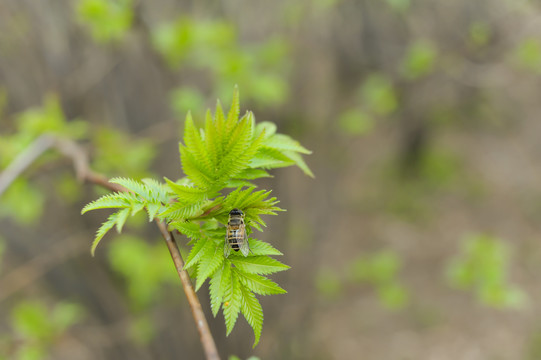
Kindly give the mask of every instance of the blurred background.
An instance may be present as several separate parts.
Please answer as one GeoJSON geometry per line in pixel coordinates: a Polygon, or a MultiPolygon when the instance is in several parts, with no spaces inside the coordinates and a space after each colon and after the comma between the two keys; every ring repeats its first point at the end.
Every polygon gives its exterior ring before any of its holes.
{"type": "MultiPolygon", "coordinates": [[[[222,314],[212,319],[206,285],[198,292],[222,358],[299,359],[469,359],[541,359],[541,282],[540,220],[541,214],[541,2],[521,0],[464,1],[380,0],[247,1],[99,0],[0,0],[0,171],[45,132],[74,138],[89,151],[93,169],[108,176],[182,178],[178,152],[184,118],[189,109],[199,121],[218,99],[229,105],[235,83],[240,89],[242,111],[253,110],[258,121],[275,121],[279,132],[290,135],[314,152],[305,159],[316,177],[312,179],[297,168],[281,169],[257,185],[272,190],[287,212],[268,219],[268,229],[257,236],[281,250],[291,270],[272,276],[289,294],[261,298],[265,319],[260,345],[252,350],[253,332],[242,318],[227,338],[222,314]]],[[[89,249],[95,232],[108,215],[106,210],[80,216],[82,206],[105,191],[77,181],[70,160],[50,150],[16,179],[0,199],[0,359],[199,359],[204,357],[196,328],[172,262],[156,227],[143,217],[130,220],[123,235],[108,234],[92,259],[89,249]]]]}

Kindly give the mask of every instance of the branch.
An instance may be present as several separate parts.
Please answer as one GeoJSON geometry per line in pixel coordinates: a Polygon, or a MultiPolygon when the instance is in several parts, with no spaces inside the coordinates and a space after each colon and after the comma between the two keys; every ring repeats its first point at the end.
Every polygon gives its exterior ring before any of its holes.
{"type": "MultiPolygon", "coordinates": [[[[99,185],[112,191],[122,191],[127,192],[128,190],[120,185],[109,182],[106,177],[100,174],[93,172],[90,168],[87,154],[82,147],[73,141],[68,139],[63,139],[50,135],[43,135],[37,139],[8,166],[5,171],[0,174],[0,195],[8,188],[10,184],[46,150],[53,147],[60,151],[62,154],[72,159],[76,173],[77,178],[81,181],[87,181],[99,185]]],[[[167,225],[157,219],[156,220],[157,225],[166,243],[179,276],[196,324],[207,359],[214,360],[219,360],[220,358],[214,341],[197,295],[194,290],[187,271],[183,270],[184,264],[178,246],[172,233],[167,230],[167,225]]]]}

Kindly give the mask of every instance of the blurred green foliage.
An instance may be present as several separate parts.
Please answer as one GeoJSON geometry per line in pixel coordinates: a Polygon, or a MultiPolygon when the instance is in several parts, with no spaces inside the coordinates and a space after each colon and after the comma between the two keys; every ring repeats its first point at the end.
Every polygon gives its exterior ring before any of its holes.
{"type": "Polygon", "coordinates": [[[374,129],[375,125],[374,119],[365,112],[360,109],[354,108],[346,111],[340,114],[339,120],[339,124],[340,128],[344,133],[355,136],[360,135],[368,134],[374,129]]]}
{"type": "Polygon", "coordinates": [[[156,150],[153,142],[149,139],[137,139],[121,131],[110,128],[101,127],[94,130],[92,136],[92,140],[95,147],[95,152],[92,164],[93,169],[105,174],[120,174],[127,176],[138,178],[150,177],[153,174],[149,171],[150,165],[156,154],[156,150]]]}
{"type": "Polygon", "coordinates": [[[322,268],[318,273],[315,280],[316,287],[319,293],[330,299],[337,298],[343,292],[343,287],[342,280],[339,275],[335,270],[328,268],[322,268]]]}
{"type": "MultiPolygon", "coordinates": [[[[229,360],[242,360],[241,358],[235,355],[230,355],[228,359],[229,360]]],[[[245,360],[260,360],[260,358],[255,356],[250,356],[250,357],[245,360]]]]}
{"type": "Polygon", "coordinates": [[[116,241],[111,243],[108,255],[110,266],[126,280],[128,294],[135,311],[142,311],[160,299],[163,294],[164,285],[169,283],[174,285],[178,284],[178,276],[174,268],[171,263],[170,255],[167,249],[160,241],[152,246],[139,237],[127,235],[120,235],[116,241]]]}
{"type": "Polygon", "coordinates": [[[431,199],[440,194],[447,193],[470,195],[478,190],[474,179],[466,173],[462,159],[455,154],[444,148],[431,146],[419,155],[415,167],[411,166],[405,169],[401,159],[391,159],[384,163],[380,169],[374,172],[374,180],[377,191],[372,191],[362,198],[363,203],[371,202],[375,208],[383,208],[385,212],[410,220],[425,220],[435,213],[431,209],[431,199]]]}
{"type": "Polygon", "coordinates": [[[362,102],[368,111],[370,111],[376,115],[387,116],[396,110],[398,105],[397,95],[391,80],[385,75],[378,73],[371,73],[363,82],[359,90],[359,94],[362,102]]]}
{"type": "Polygon", "coordinates": [[[408,304],[409,300],[409,295],[407,289],[399,283],[397,278],[401,265],[401,260],[396,253],[386,250],[368,256],[364,255],[357,258],[348,265],[348,278],[354,283],[365,282],[375,287],[379,299],[382,304],[388,308],[393,309],[397,309],[402,308],[408,304]]]}
{"type": "Polygon", "coordinates": [[[133,6],[133,0],[79,0],[76,8],[79,22],[87,28],[95,41],[99,43],[107,43],[122,40],[131,27],[133,22],[134,15],[133,6]]]}
{"type": "Polygon", "coordinates": [[[0,216],[5,217],[10,217],[22,225],[35,224],[42,214],[45,201],[45,195],[39,189],[32,185],[26,179],[18,178],[13,182],[5,193],[0,198],[0,216]]]}
{"type": "Polygon", "coordinates": [[[184,115],[190,111],[197,117],[203,117],[202,114],[197,111],[203,111],[205,102],[205,99],[202,93],[196,88],[191,87],[187,86],[182,86],[177,88],[170,93],[170,105],[179,120],[184,117],[184,115]]]}
{"type": "Polygon", "coordinates": [[[416,39],[408,48],[406,54],[401,65],[403,74],[407,79],[414,80],[426,75],[432,72],[437,58],[437,51],[434,45],[429,41],[422,39],[416,39]]]}
{"type": "Polygon", "coordinates": [[[401,260],[396,253],[389,250],[384,250],[368,255],[361,255],[349,262],[339,271],[328,268],[321,269],[316,276],[315,282],[318,292],[328,299],[335,299],[341,296],[346,286],[356,286],[359,284],[368,284],[374,288],[381,304],[389,309],[401,309],[408,305],[409,301],[409,293],[406,287],[403,286],[398,279],[399,272],[401,267],[401,260]]]}
{"type": "Polygon", "coordinates": [[[465,237],[462,242],[461,251],[447,266],[447,280],[456,288],[473,291],[477,300],[486,305],[501,308],[513,308],[520,307],[525,304],[527,297],[525,293],[517,287],[510,284],[508,279],[510,262],[509,255],[509,248],[500,239],[484,234],[473,234],[465,237]]]}
{"type": "MultiPolygon", "coordinates": [[[[70,121],[66,119],[61,107],[59,99],[54,95],[49,95],[45,98],[42,106],[29,109],[13,117],[14,131],[10,134],[0,135],[0,169],[4,169],[22,152],[27,148],[41,135],[50,134],[62,137],[76,139],[84,138],[88,129],[87,123],[77,119],[70,121]]],[[[12,218],[21,224],[31,224],[38,220],[41,215],[45,198],[44,193],[35,185],[26,178],[20,177],[13,182],[0,199],[0,216],[12,218]]],[[[57,157],[48,152],[43,158],[53,160],[57,157]]]]}
{"type": "Polygon", "coordinates": [[[14,307],[11,312],[11,325],[13,333],[11,340],[1,344],[7,349],[0,349],[0,353],[8,354],[8,348],[15,349],[9,359],[26,360],[36,360],[46,358],[50,348],[54,347],[55,343],[61,340],[62,335],[72,326],[81,321],[84,315],[83,307],[75,303],[65,302],[60,302],[50,309],[42,303],[37,301],[23,301],[14,307]]]}
{"type": "Polygon", "coordinates": [[[339,115],[338,124],[341,131],[346,134],[355,136],[368,134],[376,127],[376,119],[388,117],[398,109],[399,104],[398,99],[398,95],[390,78],[380,73],[375,72],[368,75],[360,84],[357,93],[355,106],[349,107],[339,115]]]}
{"type": "Polygon", "coordinates": [[[483,46],[487,44],[492,34],[490,26],[486,23],[481,21],[475,21],[470,25],[469,32],[470,40],[474,45],[479,46],[483,46]]]}
{"type": "Polygon", "coordinates": [[[386,1],[391,8],[395,11],[401,13],[405,13],[409,9],[411,4],[411,0],[386,0],[386,1]]]}
{"type": "Polygon", "coordinates": [[[521,41],[517,46],[514,52],[514,57],[517,64],[524,69],[532,71],[538,74],[541,74],[541,41],[537,38],[526,38],[521,41]]]}
{"type": "MultiPolygon", "coordinates": [[[[188,69],[210,73],[211,86],[212,92],[209,96],[213,98],[219,98],[226,102],[231,102],[231,88],[235,85],[239,85],[243,90],[248,101],[253,101],[262,106],[275,106],[283,103],[288,95],[288,86],[285,76],[287,72],[286,54],[288,50],[288,44],[282,37],[277,36],[256,44],[241,44],[238,38],[237,31],[232,23],[219,20],[196,20],[185,16],[172,23],[161,24],[152,31],[152,37],[155,48],[162,55],[173,70],[179,69],[184,71],[188,69]]],[[[177,111],[177,115],[182,118],[191,104],[197,104],[204,96],[193,87],[189,88],[184,85],[172,93],[173,108],[177,111]],[[185,95],[188,99],[181,99],[180,95],[185,95]]]]}

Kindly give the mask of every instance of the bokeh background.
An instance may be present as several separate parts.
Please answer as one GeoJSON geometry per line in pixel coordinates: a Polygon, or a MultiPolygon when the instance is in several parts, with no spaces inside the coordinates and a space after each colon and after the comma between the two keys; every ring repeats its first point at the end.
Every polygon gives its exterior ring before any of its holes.
{"type": "MultiPolygon", "coordinates": [[[[200,120],[217,99],[228,105],[236,83],[240,89],[242,110],[253,110],[258,121],[275,121],[280,132],[293,136],[314,153],[305,159],[316,177],[312,179],[297,168],[279,169],[258,185],[271,189],[287,212],[268,219],[268,229],[258,236],[286,254],[280,259],[293,268],[273,277],[289,294],[260,298],[266,316],[260,344],[252,350],[253,333],[242,318],[228,338],[221,314],[212,319],[206,285],[198,292],[222,357],[274,359],[328,359],[541,360],[541,253],[539,220],[541,216],[541,2],[521,0],[435,1],[411,0],[216,1],[130,0],[0,0],[0,170],[5,168],[42,133],[52,132],[78,140],[90,153],[93,168],[107,176],[181,178],[177,146],[188,109],[200,120]]],[[[0,198],[0,359],[198,359],[204,357],[193,320],[172,263],[156,228],[142,217],[129,222],[124,235],[108,234],[92,259],[89,250],[96,228],[107,218],[107,210],[80,216],[81,207],[104,191],[76,181],[70,161],[51,150],[23,173],[0,198]]]]}

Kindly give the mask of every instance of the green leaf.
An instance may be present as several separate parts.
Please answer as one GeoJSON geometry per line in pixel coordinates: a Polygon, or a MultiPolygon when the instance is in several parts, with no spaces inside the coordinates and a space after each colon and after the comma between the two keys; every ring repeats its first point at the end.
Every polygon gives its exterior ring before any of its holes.
{"type": "Polygon", "coordinates": [[[157,201],[165,204],[169,202],[170,197],[169,196],[169,188],[164,184],[157,181],[153,179],[146,178],[141,180],[147,187],[151,195],[151,198],[155,201],[157,201]]]}
{"type": "Polygon", "coordinates": [[[186,148],[190,149],[190,151],[193,155],[196,162],[200,164],[206,171],[207,173],[211,173],[214,168],[216,167],[217,163],[212,163],[200,133],[198,129],[195,126],[190,112],[188,114],[185,121],[184,136],[184,141],[186,148]]]}
{"type": "Polygon", "coordinates": [[[211,307],[212,313],[215,318],[220,308],[221,304],[226,291],[226,284],[231,281],[231,267],[229,262],[225,261],[219,269],[215,271],[211,278],[209,288],[211,307]]]}
{"type": "Polygon", "coordinates": [[[116,177],[109,180],[110,183],[114,183],[122,186],[143,198],[143,199],[148,200],[152,198],[149,190],[143,183],[127,178],[116,177]]]}
{"type": "Polygon", "coordinates": [[[198,266],[198,274],[196,282],[195,290],[198,291],[203,284],[205,280],[215,272],[222,264],[224,260],[223,253],[223,247],[213,241],[208,242],[212,245],[204,248],[205,253],[201,257],[198,266]]]}
{"type": "Polygon", "coordinates": [[[251,180],[264,177],[273,177],[266,171],[261,169],[257,169],[247,168],[249,169],[245,169],[236,175],[235,174],[235,178],[242,179],[246,179],[251,180]]]}
{"type": "Polygon", "coordinates": [[[201,236],[201,232],[199,224],[193,222],[187,221],[175,221],[168,224],[172,227],[177,230],[181,233],[187,236],[192,239],[199,239],[201,236]]]}
{"type": "Polygon", "coordinates": [[[184,269],[188,269],[197,263],[205,252],[205,251],[202,250],[208,245],[212,246],[212,241],[205,237],[198,240],[192,248],[184,266],[184,269]]]}
{"type": "Polygon", "coordinates": [[[130,209],[126,208],[117,212],[116,228],[118,233],[121,233],[123,227],[127,219],[130,214],[130,209]]]}
{"type": "Polygon", "coordinates": [[[153,221],[156,216],[156,215],[161,208],[162,208],[162,204],[160,203],[150,203],[146,205],[146,206],[149,218],[149,221],[153,221]]]}
{"type": "Polygon", "coordinates": [[[307,175],[313,178],[315,177],[314,175],[307,165],[302,157],[302,156],[295,152],[285,151],[284,150],[284,154],[294,161],[295,164],[307,175]]]}
{"type": "Polygon", "coordinates": [[[186,147],[181,144],[180,143],[179,148],[181,158],[182,168],[184,172],[190,179],[195,185],[201,188],[205,188],[213,184],[214,179],[210,171],[203,166],[186,147]]]}
{"type": "Polygon", "coordinates": [[[82,214],[92,210],[108,208],[129,208],[133,207],[136,203],[142,203],[142,200],[139,199],[133,194],[125,192],[116,192],[118,193],[109,194],[105,195],[98,199],[86,205],[82,210],[82,214]]]}
{"type": "Polygon", "coordinates": [[[97,232],[94,240],[91,247],[91,253],[93,257],[95,254],[95,250],[103,237],[116,223],[118,220],[119,216],[119,212],[118,212],[111,214],[108,218],[108,220],[101,225],[97,232]]]}
{"type": "Polygon", "coordinates": [[[261,295],[283,294],[288,292],[271,280],[260,275],[248,273],[246,273],[235,268],[234,271],[239,278],[242,283],[251,291],[261,295]]]}
{"type": "Polygon", "coordinates": [[[265,139],[263,146],[275,149],[282,151],[288,151],[299,152],[305,154],[311,154],[312,152],[303,147],[299,142],[286,135],[280,134],[276,134],[272,136],[265,139]]]}
{"type": "Polygon", "coordinates": [[[253,239],[249,239],[249,245],[253,255],[283,255],[280,251],[276,249],[268,243],[259,240],[253,239]]]}
{"type": "Polygon", "coordinates": [[[231,272],[231,280],[226,289],[225,298],[224,296],[225,301],[223,305],[223,311],[225,320],[226,328],[226,335],[228,336],[231,332],[235,324],[239,314],[241,307],[241,302],[242,296],[240,288],[241,285],[235,273],[231,272]]]}
{"type": "Polygon", "coordinates": [[[207,190],[188,186],[175,183],[167,178],[164,178],[166,181],[169,187],[175,194],[180,201],[189,202],[193,203],[202,201],[207,200],[208,196],[207,190]]]}
{"type": "Polygon", "coordinates": [[[202,207],[202,202],[190,203],[185,203],[178,201],[168,205],[159,215],[161,217],[165,217],[170,220],[185,220],[196,217],[202,214],[201,205],[202,207]]]}
{"type": "Polygon", "coordinates": [[[253,274],[269,274],[289,269],[290,267],[272,258],[265,256],[249,256],[247,257],[235,255],[230,255],[229,259],[237,268],[243,272],[253,274]]]}
{"type": "Polygon", "coordinates": [[[263,321],[263,313],[262,308],[258,300],[252,292],[248,290],[245,286],[241,285],[240,287],[242,298],[241,306],[241,310],[245,318],[252,328],[254,332],[255,339],[254,342],[253,347],[255,347],[259,341],[262,329],[263,321]]]}

